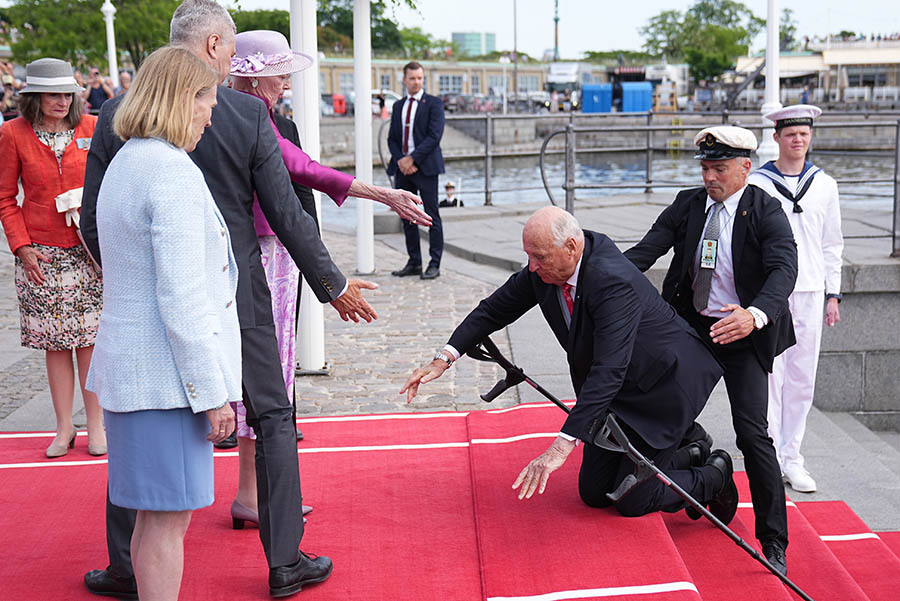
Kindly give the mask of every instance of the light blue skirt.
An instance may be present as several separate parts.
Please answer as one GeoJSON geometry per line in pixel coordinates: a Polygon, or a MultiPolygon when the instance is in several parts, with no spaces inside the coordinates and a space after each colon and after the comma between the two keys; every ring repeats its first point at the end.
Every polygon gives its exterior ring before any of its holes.
{"type": "Polygon", "coordinates": [[[206,440],[210,427],[205,413],[194,414],[189,408],[168,410],[146,410],[124,413],[104,411],[108,448],[108,476],[110,501],[117,506],[139,510],[170,511],[192,510],[211,505],[214,500],[213,444],[206,440]]]}

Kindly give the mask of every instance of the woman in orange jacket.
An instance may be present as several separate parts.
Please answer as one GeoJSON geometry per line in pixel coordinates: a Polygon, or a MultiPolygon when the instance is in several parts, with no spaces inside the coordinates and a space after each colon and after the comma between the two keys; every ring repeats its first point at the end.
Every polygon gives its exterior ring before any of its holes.
{"type": "Polygon", "coordinates": [[[84,105],[70,65],[62,60],[43,58],[26,65],[26,87],[20,91],[20,118],[5,122],[0,130],[0,219],[16,263],[15,279],[19,304],[22,347],[45,350],[48,381],[57,421],[57,435],[46,451],[47,457],[61,457],[74,445],[76,432],[72,419],[75,372],[72,354],[74,348],[87,420],[89,453],[96,456],[106,454],[106,440],[97,396],[84,388],[97,330],[102,301],[101,277],[81,243],[77,231],[80,190],[83,185],[86,158],[97,119],[84,113],[84,105]],[[20,207],[17,202],[20,179],[24,193],[24,199],[20,207]]]}

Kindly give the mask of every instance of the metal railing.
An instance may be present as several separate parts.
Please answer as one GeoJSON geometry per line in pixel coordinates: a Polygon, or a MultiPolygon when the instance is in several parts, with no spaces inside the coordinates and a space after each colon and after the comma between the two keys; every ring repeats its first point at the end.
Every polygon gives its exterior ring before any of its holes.
{"type": "MultiPolygon", "coordinates": [[[[467,158],[484,161],[484,185],[480,190],[484,195],[484,206],[493,205],[493,194],[502,192],[545,190],[551,203],[557,205],[546,175],[546,158],[548,154],[565,154],[565,168],[564,189],[566,210],[574,210],[575,189],[629,189],[642,188],[647,194],[655,188],[678,188],[695,185],[695,182],[657,180],[653,179],[653,153],[671,150],[653,147],[653,132],[687,131],[722,124],[733,124],[757,131],[766,127],[760,120],[759,111],[734,111],[723,110],[686,112],[672,111],[595,114],[571,113],[523,114],[502,115],[490,113],[467,115],[448,115],[446,119],[449,124],[458,121],[483,121],[484,152],[460,157],[448,156],[447,159],[467,158]],[[645,152],[645,180],[600,184],[575,184],[576,153],[616,153],[620,152],[645,152]],[[545,136],[539,149],[498,150],[493,138],[495,122],[507,120],[532,120],[539,121],[567,119],[566,127],[552,130],[545,136]],[[542,186],[516,186],[497,188],[492,183],[493,160],[500,157],[534,156],[538,155],[542,186]],[[577,133],[624,133],[646,133],[644,146],[580,148],[576,150],[577,133]],[[625,118],[646,119],[646,125],[611,125],[583,127],[576,125],[577,121],[616,121],[625,118]],[[708,121],[677,124],[653,125],[654,117],[710,117],[708,121]],[[560,135],[566,135],[565,147],[561,149],[548,147],[551,139],[560,135]]],[[[893,151],[894,177],[890,179],[839,179],[838,184],[893,184],[892,256],[900,256],[900,111],[828,111],[829,118],[856,117],[864,120],[831,122],[821,121],[816,123],[816,129],[875,127],[890,127],[896,130],[893,151]],[[898,120],[885,120],[887,116],[898,120]]],[[[381,141],[385,139],[390,120],[382,122],[378,136],[378,153],[385,171],[388,165],[381,141]]],[[[466,191],[458,190],[461,197],[466,191]]]]}
{"type": "MultiPolygon", "coordinates": [[[[562,187],[565,192],[565,209],[574,214],[575,189],[630,189],[642,187],[647,194],[654,188],[669,188],[690,186],[691,182],[654,181],[652,167],[652,136],[653,132],[699,130],[719,123],[697,124],[650,125],[652,117],[651,112],[647,117],[649,125],[643,126],[630,125],[593,127],[576,127],[572,120],[563,128],[555,129],[546,135],[541,147],[540,168],[542,183],[552,205],[559,206],[547,180],[546,172],[545,151],[551,139],[559,135],[565,135],[565,179],[562,187]],[[643,182],[636,181],[623,183],[589,184],[576,184],[575,177],[577,133],[610,133],[647,132],[645,178],[643,182]]],[[[895,127],[894,154],[894,177],[889,179],[839,179],[837,184],[893,184],[892,257],[900,257],[900,118],[896,121],[857,121],[816,123],[816,128],[895,127]]],[[[763,130],[772,126],[759,122],[739,124],[749,130],[763,130]]],[[[727,123],[729,115],[725,113],[722,121],[727,123]]],[[[759,113],[749,113],[759,118],[759,113]]]]}

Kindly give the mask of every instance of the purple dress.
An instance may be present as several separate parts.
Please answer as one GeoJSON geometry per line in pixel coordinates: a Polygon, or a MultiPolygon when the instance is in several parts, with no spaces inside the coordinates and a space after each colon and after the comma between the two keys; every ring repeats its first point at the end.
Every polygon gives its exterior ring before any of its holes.
{"type": "MultiPolygon", "coordinates": [[[[262,212],[256,199],[253,205],[254,220],[261,252],[261,257],[272,299],[273,315],[283,374],[288,398],[293,399],[294,376],[296,348],[294,331],[299,280],[299,271],[285,248],[278,240],[262,212]]],[[[280,135],[270,113],[270,121],[279,143],[285,164],[293,181],[328,194],[339,207],[344,203],[354,177],[324,166],[313,160],[301,149],[280,135]]],[[[237,434],[241,437],[255,438],[253,431],[246,423],[246,409],[240,402],[236,409],[238,420],[237,434]]]]}

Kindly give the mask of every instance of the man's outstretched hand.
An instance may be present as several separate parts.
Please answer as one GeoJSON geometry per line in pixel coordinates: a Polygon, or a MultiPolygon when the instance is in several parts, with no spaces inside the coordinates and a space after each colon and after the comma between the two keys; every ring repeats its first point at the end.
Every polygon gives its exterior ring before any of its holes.
{"type": "Polygon", "coordinates": [[[444,361],[436,359],[430,363],[422,367],[416,369],[398,393],[402,394],[406,392],[408,404],[417,396],[419,384],[423,384],[438,378],[449,368],[448,364],[444,361]]]}
{"type": "Polygon", "coordinates": [[[379,287],[376,283],[363,280],[349,279],[347,290],[339,297],[331,302],[331,304],[339,314],[344,321],[353,321],[358,323],[360,318],[369,323],[377,318],[377,314],[374,309],[364,298],[361,291],[363,289],[374,290],[379,287]]]}
{"type": "Polygon", "coordinates": [[[559,435],[550,447],[543,453],[532,461],[522,470],[512,486],[513,490],[520,489],[518,496],[520,500],[524,498],[531,498],[536,490],[540,495],[544,492],[550,474],[560,468],[575,447],[575,441],[569,441],[559,435]]]}

